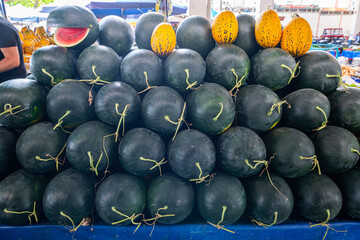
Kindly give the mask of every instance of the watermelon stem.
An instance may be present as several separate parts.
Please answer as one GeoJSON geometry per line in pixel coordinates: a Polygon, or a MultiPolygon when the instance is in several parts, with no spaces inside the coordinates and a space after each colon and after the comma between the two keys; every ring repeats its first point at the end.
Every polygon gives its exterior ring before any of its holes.
{"type": "Polygon", "coordinates": [[[271,116],[274,110],[277,108],[279,115],[280,113],[282,104],[284,104],[284,103],[288,105],[288,108],[291,108],[291,106],[286,100],[277,102],[278,100],[276,97],[275,100],[272,106],[267,113],[267,116],[271,116]]]}
{"type": "Polygon", "coordinates": [[[325,120],[326,121],[322,122],[321,126],[313,130],[314,131],[319,131],[323,129],[327,126],[328,120],[326,114],[324,110],[318,106],[316,106],[316,109],[320,111],[323,115],[325,119],[325,120]]]}
{"type": "Polygon", "coordinates": [[[119,121],[118,124],[115,134],[115,142],[117,142],[119,133],[119,130],[122,123],[123,128],[122,131],[122,136],[124,136],[125,130],[125,117],[127,116],[126,113],[127,112],[129,107],[130,107],[130,104],[127,104],[124,109],[122,113],[121,114],[118,110],[119,104],[117,103],[116,102],[115,107],[116,113],[121,116],[119,121]]]}
{"type": "Polygon", "coordinates": [[[295,75],[296,72],[298,68],[300,62],[299,60],[296,64],[294,69],[293,70],[288,66],[284,64],[281,64],[281,67],[284,68],[288,69],[291,75],[288,81],[288,84],[290,84],[290,82],[291,82],[293,78],[295,78],[299,75],[300,71],[300,67],[299,66],[299,70],[297,74],[295,75]]]}
{"type": "Polygon", "coordinates": [[[336,230],[335,229],[330,227],[328,223],[328,222],[330,218],[330,210],[328,209],[326,209],[327,216],[326,220],[320,223],[315,224],[308,226],[310,227],[321,226],[325,226],[327,229],[323,238],[323,240],[325,239],[329,230],[330,229],[336,232],[347,232],[347,230],[342,231],[336,230]]]}
{"type": "Polygon", "coordinates": [[[351,152],[355,153],[359,155],[360,155],[360,151],[356,149],[352,148],[351,149],[350,148],[351,152]]]}
{"type": "Polygon", "coordinates": [[[195,164],[197,168],[198,168],[200,173],[198,178],[196,179],[191,179],[188,181],[195,181],[197,185],[198,184],[199,184],[203,182],[207,182],[209,185],[210,183],[213,179],[215,174],[207,174],[206,176],[202,176],[202,170],[199,162],[196,162],[195,164]],[[207,181],[206,178],[207,178],[209,177],[209,178],[207,181]]]}
{"type": "Polygon", "coordinates": [[[93,171],[95,171],[96,176],[98,176],[98,172],[97,169],[102,158],[103,154],[103,152],[101,152],[99,159],[97,162],[96,166],[94,168],[94,160],[91,154],[91,151],[88,151],[87,154],[89,158],[90,164],[90,168],[91,166],[90,170],[93,171]]]}
{"type": "Polygon", "coordinates": [[[221,107],[219,112],[213,119],[213,121],[217,121],[221,114],[222,114],[223,110],[223,104],[221,103],[219,103],[220,107],[221,107]]]}
{"type": "Polygon", "coordinates": [[[316,155],[310,157],[306,157],[300,156],[300,159],[308,159],[313,160],[312,163],[314,165],[312,169],[310,170],[313,171],[317,166],[319,175],[321,175],[321,171],[319,162],[316,155]]]}
{"type": "Polygon", "coordinates": [[[175,139],[180,128],[182,122],[185,122],[186,125],[186,123],[184,117],[186,106],[186,102],[184,102],[184,104],[181,115],[180,116],[180,117],[177,122],[172,121],[168,115],[166,115],[165,114],[164,119],[167,121],[175,125],[177,125],[177,126],[176,130],[172,139],[173,142],[174,140],[175,139]]]}
{"type": "Polygon", "coordinates": [[[143,93],[153,88],[158,87],[156,86],[150,86],[148,82],[148,76],[146,71],[143,72],[143,73],[145,77],[146,86],[147,86],[145,89],[137,93],[139,94],[143,93]]]}
{"type": "Polygon", "coordinates": [[[168,208],[168,207],[166,204],[163,208],[159,208],[155,214],[155,217],[154,218],[146,219],[144,218],[143,220],[147,225],[152,225],[153,227],[151,232],[149,236],[151,236],[153,232],[157,219],[167,217],[173,217],[176,215],[174,214],[169,214],[163,215],[159,213],[162,210],[167,210],[168,208]],[[148,221],[154,221],[150,224],[148,222],[148,221]]]}
{"type": "Polygon", "coordinates": [[[16,112],[12,112],[16,109],[20,108],[22,106],[20,105],[14,107],[13,108],[11,104],[8,103],[4,105],[4,110],[1,114],[0,112],[0,116],[7,113],[10,113],[5,116],[7,117],[11,115],[14,115],[20,112],[25,110],[27,108],[24,108],[16,112]]]}
{"type": "Polygon", "coordinates": [[[31,216],[34,216],[36,222],[38,222],[38,218],[36,212],[36,202],[35,200],[33,206],[33,210],[32,212],[28,211],[20,211],[22,212],[12,211],[5,208],[4,211],[5,213],[18,214],[29,214],[28,217],[29,222],[31,225],[31,216]]]}
{"type": "Polygon", "coordinates": [[[85,222],[85,219],[82,220],[76,228],[75,225],[75,224],[71,217],[66,214],[62,211],[60,211],[60,215],[67,218],[72,223],[72,227],[74,228],[70,229],[70,232],[74,232],[78,230],[77,229],[85,222]]]}
{"type": "Polygon", "coordinates": [[[270,227],[276,224],[278,215],[278,214],[277,210],[275,213],[274,211],[274,219],[273,223],[269,224],[266,224],[258,221],[254,219],[251,221],[257,224],[259,226],[266,227],[264,228],[270,227]]]}
{"type": "Polygon", "coordinates": [[[54,160],[56,164],[56,170],[59,171],[59,164],[61,165],[65,162],[65,158],[62,162],[63,163],[59,163],[59,159],[60,156],[65,149],[66,148],[66,144],[65,144],[59,153],[55,158],[49,154],[44,155],[49,158],[44,159],[39,157],[40,156],[35,156],[35,159],[41,161],[47,161],[54,160]]]}
{"type": "Polygon", "coordinates": [[[342,79],[341,75],[339,71],[336,72],[339,74],[335,75],[326,74],[326,78],[336,77],[339,78],[339,83],[338,85],[343,87],[345,92],[349,94],[351,94],[351,93],[348,89],[347,87],[342,80],[342,79]]]}
{"type": "Polygon", "coordinates": [[[54,130],[59,127],[63,128],[61,127],[63,126],[61,126],[63,122],[63,119],[71,113],[71,111],[67,110],[69,111],[65,111],[67,112],[59,119],[57,124],[54,126],[53,130],[54,130]]]}
{"type": "Polygon", "coordinates": [[[189,69],[186,69],[184,70],[187,76],[186,78],[186,82],[188,86],[186,88],[187,91],[188,89],[195,90],[199,88],[195,88],[193,89],[193,88],[197,83],[198,85],[197,81],[194,82],[190,84],[189,81],[189,69]]]}
{"type": "Polygon", "coordinates": [[[52,86],[55,86],[57,84],[54,80],[54,78],[51,74],[47,72],[45,68],[43,68],[41,69],[43,73],[50,77],[52,79],[50,81],[52,86]]]}
{"type": "Polygon", "coordinates": [[[269,162],[265,160],[259,161],[261,160],[254,160],[252,161],[256,164],[253,166],[250,164],[248,159],[245,159],[245,161],[246,165],[247,165],[252,169],[256,169],[258,165],[263,164],[265,165],[269,162]]]}
{"type": "Polygon", "coordinates": [[[208,221],[207,222],[211,225],[215,227],[220,230],[221,229],[229,232],[235,234],[235,232],[225,228],[222,226],[219,225],[223,222],[225,213],[227,209],[227,206],[222,206],[222,212],[221,219],[216,225],[208,221]]]}
{"type": "Polygon", "coordinates": [[[119,221],[117,221],[110,224],[114,225],[124,222],[128,220],[130,220],[132,224],[137,226],[133,233],[134,234],[138,229],[141,225],[141,222],[137,223],[134,220],[143,214],[140,213],[136,215],[135,214],[135,213],[130,216],[127,215],[120,212],[113,206],[112,205],[111,210],[114,212],[124,217],[125,217],[125,218],[119,221]]]}
{"type": "Polygon", "coordinates": [[[161,177],[162,174],[161,169],[161,165],[167,163],[167,161],[165,161],[165,158],[161,159],[158,163],[156,160],[145,158],[141,156],[140,155],[139,160],[144,161],[154,162],[156,164],[149,169],[149,170],[153,170],[154,168],[159,167],[159,173],[161,177]]]}
{"type": "Polygon", "coordinates": [[[236,96],[237,92],[238,94],[239,89],[242,85],[242,82],[243,80],[246,76],[248,72],[248,70],[246,67],[245,74],[241,77],[240,81],[238,75],[237,76],[236,72],[234,68],[231,68],[231,71],[234,75],[236,79],[236,81],[235,85],[229,92],[231,96],[236,96]],[[235,90],[236,90],[234,94],[233,91],[235,90]]]}

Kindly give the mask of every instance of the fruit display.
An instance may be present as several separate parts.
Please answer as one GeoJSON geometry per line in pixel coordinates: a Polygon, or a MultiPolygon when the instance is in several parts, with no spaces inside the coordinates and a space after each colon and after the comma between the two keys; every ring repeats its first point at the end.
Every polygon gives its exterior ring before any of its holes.
{"type": "Polygon", "coordinates": [[[303,39],[292,40],[306,20],[296,16],[282,31],[278,15],[268,8],[256,21],[243,14],[236,17],[229,11],[221,12],[212,25],[209,20],[199,16],[192,16],[184,20],[175,31],[162,14],[147,12],[139,18],[133,35],[129,31],[130,25],[118,16],[106,17],[98,24],[94,15],[84,7],[69,5],[57,8],[49,14],[48,25],[57,27],[55,34],[56,46],[43,47],[34,52],[30,60],[33,79],[14,79],[0,83],[0,158],[0,223],[8,225],[25,225],[37,222],[64,225],[72,234],[87,224],[132,225],[134,233],[144,225],[152,225],[151,235],[158,224],[173,225],[190,220],[205,224],[227,234],[235,233],[230,224],[254,224],[265,228],[295,220],[316,222],[314,226],[325,226],[328,234],[330,221],[338,216],[341,210],[351,218],[360,219],[359,175],[360,88],[346,88],[341,79],[341,66],[331,54],[319,51],[306,52],[308,29],[304,29],[303,39]]]}

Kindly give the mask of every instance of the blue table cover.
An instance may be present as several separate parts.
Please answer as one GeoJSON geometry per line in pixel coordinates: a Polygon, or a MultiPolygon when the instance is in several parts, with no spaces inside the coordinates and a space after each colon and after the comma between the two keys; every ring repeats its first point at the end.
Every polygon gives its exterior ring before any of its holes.
{"type": "MultiPolygon", "coordinates": [[[[216,239],[237,240],[253,240],[257,239],[278,240],[284,239],[288,240],[299,239],[299,240],[316,239],[322,240],[327,229],[325,226],[321,226],[309,227],[310,222],[301,222],[288,220],[284,223],[266,228],[257,226],[247,223],[238,223],[234,225],[224,226],[230,230],[235,231],[235,234],[220,230],[208,224],[203,223],[197,224],[190,223],[173,225],[166,225],[156,224],[151,237],[150,235],[153,226],[141,226],[136,233],[133,233],[135,226],[112,226],[101,224],[97,224],[93,226],[81,226],[75,233],[71,233],[64,226],[45,224],[38,224],[19,227],[0,225],[0,239],[11,240],[31,240],[35,239],[48,240],[65,240],[69,239],[73,240],[94,239],[156,239],[183,240],[187,239],[198,240],[212,240],[216,239]]],[[[360,239],[360,222],[340,220],[336,219],[331,221],[329,226],[335,230],[329,229],[325,240],[339,240],[343,239],[350,240],[360,239]]]]}
{"type": "MultiPolygon", "coordinates": [[[[360,57],[360,52],[358,51],[346,51],[344,50],[340,56],[346,57],[352,59],[356,57],[360,57]]],[[[333,50],[331,50],[328,52],[335,56],[336,52],[333,50]]]]}

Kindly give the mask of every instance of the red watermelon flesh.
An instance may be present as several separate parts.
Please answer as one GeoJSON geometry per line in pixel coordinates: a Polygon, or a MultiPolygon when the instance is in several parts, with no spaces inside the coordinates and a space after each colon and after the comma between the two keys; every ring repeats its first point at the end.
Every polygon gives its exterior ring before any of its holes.
{"type": "Polygon", "coordinates": [[[57,45],[65,47],[72,47],[77,45],[83,41],[87,36],[90,30],[90,28],[57,28],[54,35],[54,40],[57,45]]]}

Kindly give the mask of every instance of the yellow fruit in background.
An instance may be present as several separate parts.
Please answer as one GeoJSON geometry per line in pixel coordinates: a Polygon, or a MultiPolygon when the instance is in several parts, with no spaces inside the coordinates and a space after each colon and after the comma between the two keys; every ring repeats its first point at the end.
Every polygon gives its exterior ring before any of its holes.
{"type": "Polygon", "coordinates": [[[280,19],[278,15],[274,10],[268,9],[263,12],[256,21],[255,28],[255,37],[257,42],[261,47],[266,48],[272,48],[276,46],[277,46],[281,39],[282,31],[280,19]]]}
{"type": "Polygon", "coordinates": [[[214,22],[212,26],[212,35],[215,41],[220,44],[232,43],[236,40],[238,33],[238,22],[236,16],[231,11],[225,10],[215,16],[214,22]]]}
{"type": "Polygon", "coordinates": [[[176,46],[176,34],[174,30],[170,24],[165,22],[160,24],[154,29],[154,30],[151,37],[151,47],[154,53],[158,55],[160,57],[165,57],[171,54],[175,48],[176,46]]]}

